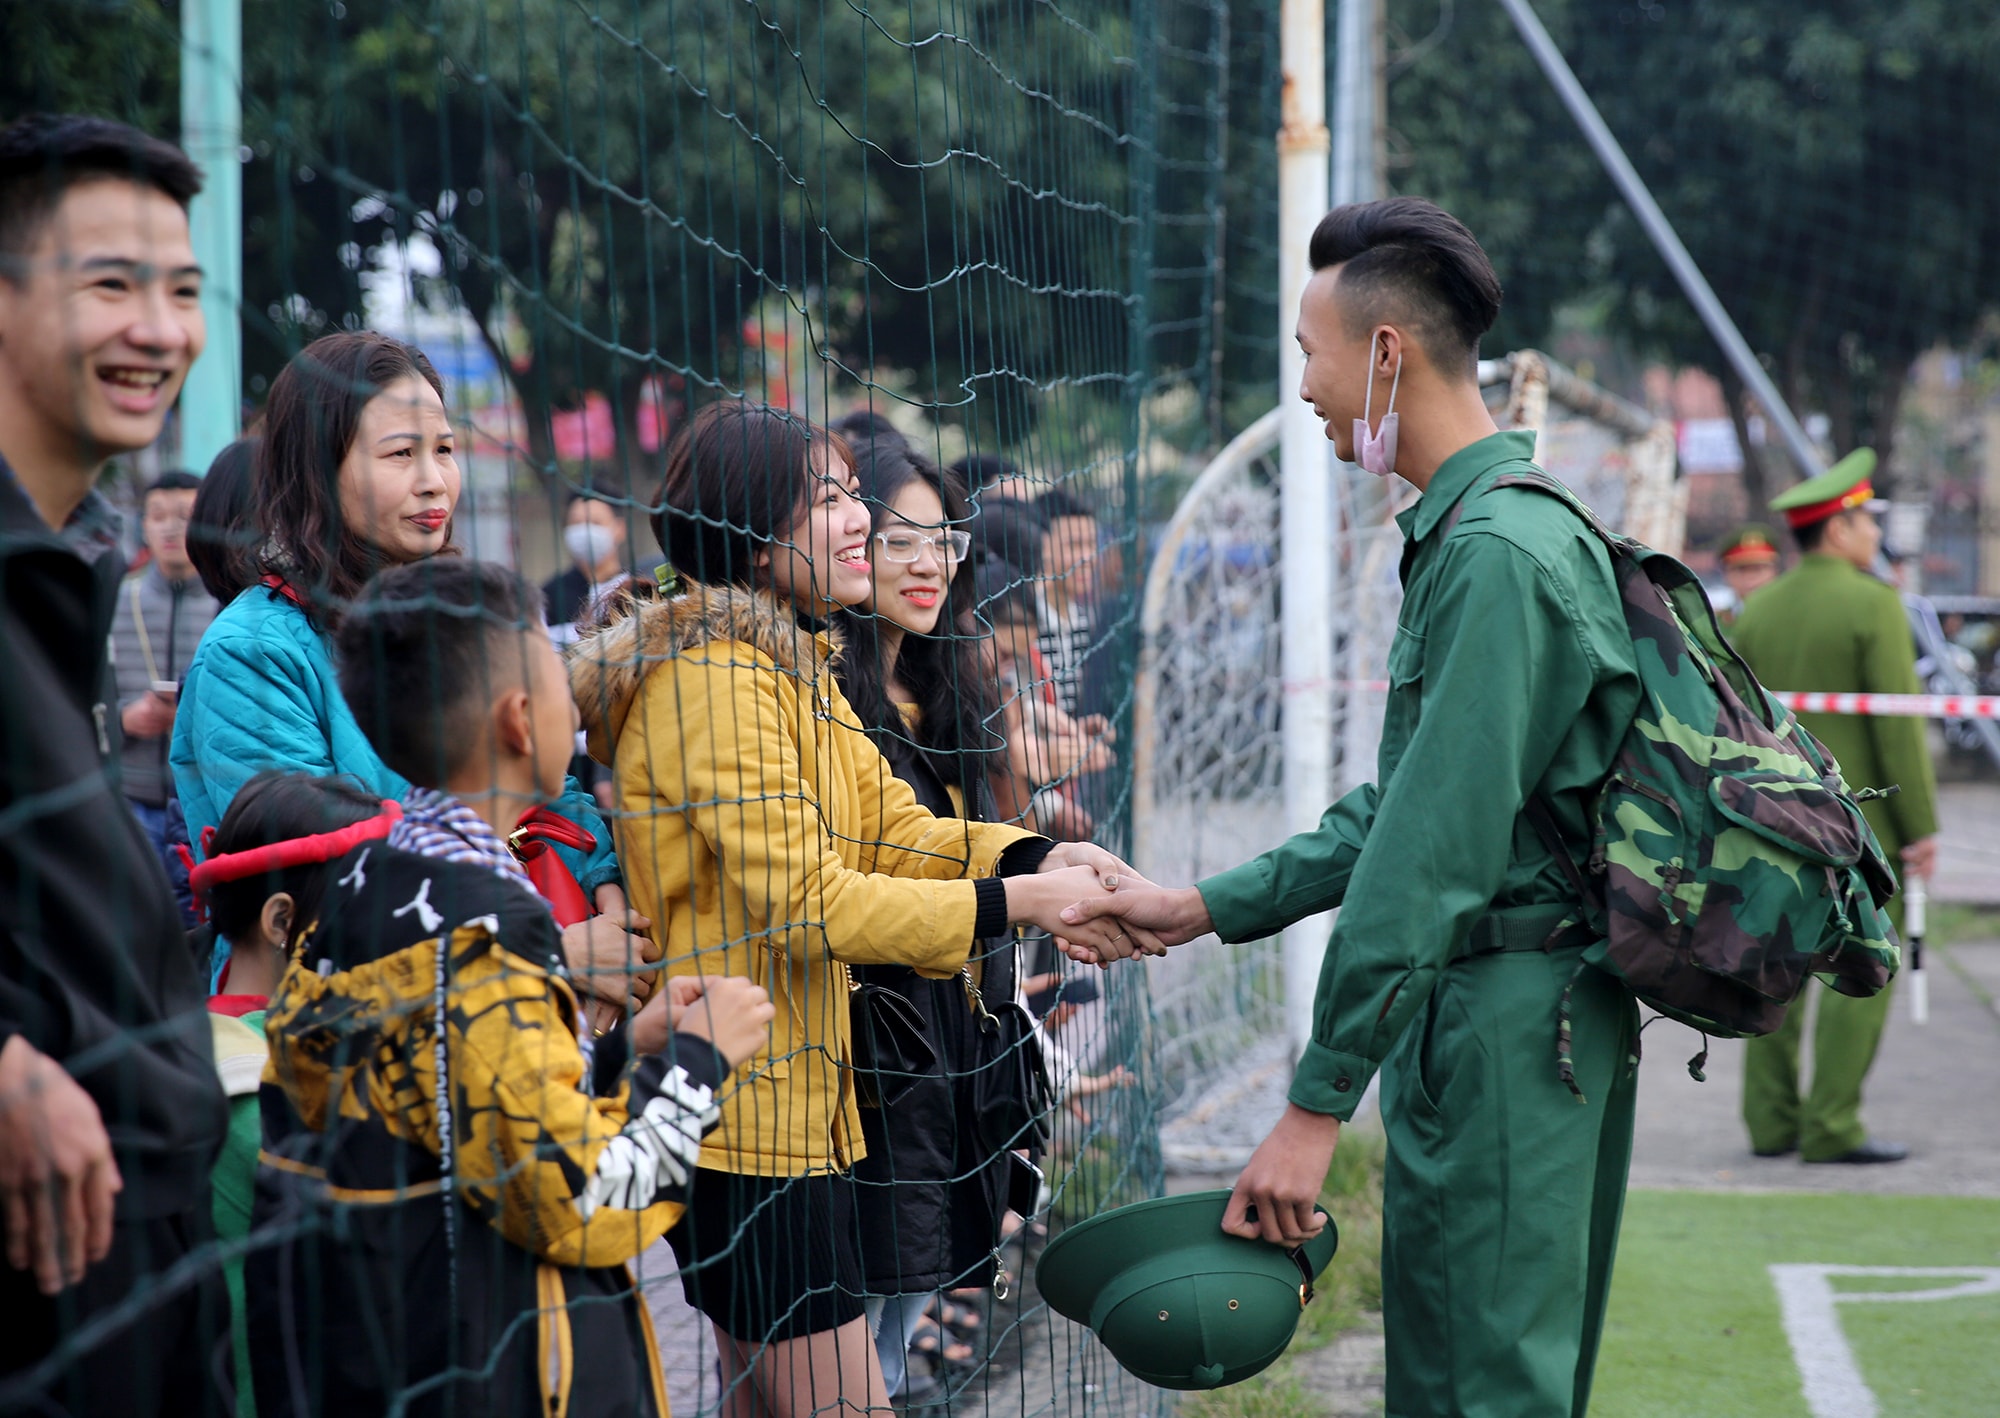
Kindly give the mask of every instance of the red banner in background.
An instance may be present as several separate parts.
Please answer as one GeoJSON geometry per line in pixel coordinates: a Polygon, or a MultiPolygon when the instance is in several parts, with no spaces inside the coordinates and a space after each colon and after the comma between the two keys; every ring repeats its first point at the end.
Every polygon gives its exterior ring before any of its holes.
{"type": "Polygon", "coordinates": [[[553,413],[551,420],[555,456],[561,461],[568,462],[613,458],[616,450],[616,434],[610,403],[604,395],[594,391],[587,394],[582,409],[553,413]]]}

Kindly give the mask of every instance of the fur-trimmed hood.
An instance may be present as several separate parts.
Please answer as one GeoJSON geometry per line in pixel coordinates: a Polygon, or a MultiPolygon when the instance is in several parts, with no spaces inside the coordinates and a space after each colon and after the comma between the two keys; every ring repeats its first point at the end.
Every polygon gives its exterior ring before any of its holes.
{"type": "Polygon", "coordinates": [[[789,608],[767,593],[730,586],[715,586],[688,582],[686,593],[667,600],[639,600],[606,627],[580,640],[567,656],[571,685],[593,759],[609,765],[632,702],[646,674],[659,662],[700,646],[723,642],[743,643],[784,672],[816,684],[830,671],[842,648],[836,632],[802,627],[789,608]]]}

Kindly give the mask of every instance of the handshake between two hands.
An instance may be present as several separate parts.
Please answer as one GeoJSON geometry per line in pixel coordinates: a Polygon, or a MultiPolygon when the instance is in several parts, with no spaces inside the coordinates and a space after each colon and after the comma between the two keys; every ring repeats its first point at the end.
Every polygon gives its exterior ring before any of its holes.
{"type": "MultiPolygon", "coordinates": [[[[709,1039],[734,1067],[755,1054],[776,1011],[763,987],[738,977],[675,977],[656,987],[659,946],[641,934],[650,923],[630,910],[616,887],[601,888],[597,903],[604,914],[564,931],[565,952],[593,998],[587,1003],[592,1026],[602,1033],[633,1007],[631,1047],[641,1054],[664,1049],[672,1032],[683,1031],[709,1039]]],[[[1104,968],[1117,959],[1158,954],[1213,929],[1207,909],[1197,889],[1156,887],[1114,854],[1090,842],[1057,843],[1032,875],[1005,879],[1009,920],[1048,931],[1071,960],[1104,968]]]]}
{"type": "Polygon", "coordinates": [[[1113,854],[1092,843],[1060,843],[1044,858],[1035,877],[1008,880],[1010,918],[1048,931],[1071,960],[1104,968],[1115,960],[1143,955],[1164,955],[1169,947],[1189,941],[1213,928],[1206,905],[1196,888],[1159,888],[1113,854]]]}

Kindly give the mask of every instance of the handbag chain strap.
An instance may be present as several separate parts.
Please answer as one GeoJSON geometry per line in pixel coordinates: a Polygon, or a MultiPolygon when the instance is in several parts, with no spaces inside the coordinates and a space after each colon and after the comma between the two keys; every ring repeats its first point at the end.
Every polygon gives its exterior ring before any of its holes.
{"type": "Polygon", "coordinates": [[[993,1022],[993,1018],[984,1001],[982,992],[974,980],[969,962],[962,966],[959,976],[967,997],[968,1004],[977,1020],[983,1024],[993,1022]]]}

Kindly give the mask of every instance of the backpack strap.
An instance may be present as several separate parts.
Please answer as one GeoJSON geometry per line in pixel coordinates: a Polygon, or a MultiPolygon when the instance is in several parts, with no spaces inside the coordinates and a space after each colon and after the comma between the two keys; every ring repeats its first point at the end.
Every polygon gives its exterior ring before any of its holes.
{"type": "Polygon", "coordinates": [[[1579,866],[1563,841],[1548,804],[1540,794],[1530,796],[1522,812],[1552,855],[1570,885],[1578,894],[1580,906],[1587,908],[1590,892],[1589,886],[1579,866]]]}
{"type": "Polygon", "coordinates": [[[1538,468],[1528,465],[1523,470],[1501,474],[1491,483],[1493,487],[1525,487],[1551,495],[1563,502],[1582,519],[1594,534],[1613,552],[1630,551],[1638,544],[1613,530],[1567,485],[1538,468]]]}

